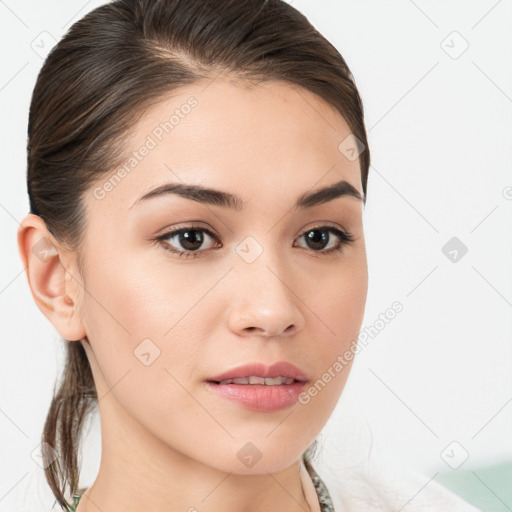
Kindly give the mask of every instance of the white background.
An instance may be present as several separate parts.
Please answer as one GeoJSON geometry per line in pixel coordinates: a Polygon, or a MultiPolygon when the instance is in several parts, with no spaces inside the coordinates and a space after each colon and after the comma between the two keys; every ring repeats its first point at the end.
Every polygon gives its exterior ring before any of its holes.
{"type": "MultiPolygon", "coordinates": [[[[462,1],[292,0],[293,4],[336,46],[351,68],[363,100],[372,159],[364,217],[370,278],[364,328],[373,324],[396,300],[405,307],[359,354],[339,405],[320,436],[322,464],[337,465],[341,458],[348,460],[347,450],[366,442],[385,459],[433,477],[440,471],[453,471],[441,457],[447,445],[450,457],[470,456],[460,468],[477,468],[512,458],[512,387],[511,383],[512,295],[512,184],[511,163],[512,61],[511,0],[462,1]],[[454,236],[469,249],[457,262],[450,261],[441,249],[454,236]]],[[[0,77],[1,168],[0,213],[2,258],[0,268],[0,391],[1,466],[0,471],[0,510],[48,510],[54,502],[41,469],[30,454],[37,449],[63,351],[57,333],[33,303],[16,245],[16,228],[28,209],[25,148],[28,107],[35,80],[43,61],[33,48],[43,36],[48,47],[51,34],[57,41],[72,23],[103,1],[0,1],[1,72],[0,77]]],[[[95,419],[85,446],[81,485],[91,485],[99,460],[99,424],[95,419]]]]}

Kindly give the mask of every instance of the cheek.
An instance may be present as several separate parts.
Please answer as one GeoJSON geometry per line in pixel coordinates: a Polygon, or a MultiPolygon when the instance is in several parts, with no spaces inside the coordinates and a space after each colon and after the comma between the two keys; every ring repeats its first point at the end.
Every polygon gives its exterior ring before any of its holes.
{"type": "Polygon", "coordinates": [[[87,279],[89,321],[92,325],[101,325],[102,331],[112,330],[109,334],[116,332],[123,333],[126,338],[131,338],[134,342],[139,338],[161,335],[163,330],[167,330],[171,324],[173,311],[179,303],[178,285],[169,287],[172,278],[145,258],[131,246],[119,251],[119,245],[111,244],[114,246],[107,246],[99,253],[92,254],[87,264],[87,279]]]}
{"type": "Polygon", "coordinates": [[[205,327],[213,324],[215,313],[210,306],[215,300],[215,290],[209,294],[206,302],[202,299],[225,272],[222,268],[202,272],[198,265],[172,265],[167,261],[149,261],[145,254],[138,254],[134,251],[128,251],[131,257],[109,257],[109,251],[105,250],[89,262],[87,274],[85,320],[86,331],[99,363],[105,365],[105,373],[113,378],[133,367],[138,368],[145,363],[150,363],[152,367],[168,368],[182,376],[192,372],[201,348],[195,341],[203,339],[205,327]]]}
{"type": "Polygon", "coordinates": [[[194,403],[180,385],[193,376],[197,362],[201,357],[199,344],[195,342],[198,337],[197,317],[190,313],[190,306],[197,302],[198,289],[187,285],[183,277],[168,275],[162,267],[137,264],[136,257],[129,260],[117,259],[114,264],[106,257],[97,259],[93,271],[88,271],[87,284],[86,330],[93,351],[95,364],[99,371],[95,374],[99,395],[108,395],[110,390],[114,388],[113,394],[132,417],[147,420],[149,429],[153,420],[167,426],[172,420],[169,416],[169,410],[189,410],[192,418],[196,413],[194,403]]]}
{"type": "Polygon", "coordinates": [[[304,301],[307,306],[310,336],[315,340],[315,346],[311,348],[310,360],[315,362],[316,374],[306,391],[300,404],[312,407],[316,415],[328,417],[336,405],[347,381],[357,348],[357,341],[363,320],[367,295],[368,276],[367,271],[366,256],[364,249],[360,251],[354,252],[339,264],[317,275],[313,286],[308,283],[308,294],[304,301]]]}
{"type": "Polygon", "coordinates": [[[312,288],[309,288],[309,298],[306,302],[311,314],[311,320],[315,326],[315,330],[325,343],[322,344],[327,354],[344,349],[352,340],[357,339],[363,318],[366,303],[368,279],[365,255],[358,252],[356,257],[349,258],[331,267],[321,274],[317,276],[312,288]]]}

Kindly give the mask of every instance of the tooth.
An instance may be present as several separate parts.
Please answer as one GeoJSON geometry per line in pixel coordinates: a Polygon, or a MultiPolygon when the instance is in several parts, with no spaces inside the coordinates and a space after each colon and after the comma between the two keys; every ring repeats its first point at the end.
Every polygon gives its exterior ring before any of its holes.
{"type": "Polygon", "coordinates": [[[266,378],[265,380],[265,384],[268,385],[281,385],[282,383],[283,378],[281,377],[277,377],[275,378],[266,378]]]}
{"type": "Polygon", "coordinates": [[[230,379],[227,379],[219,382],[219,384],[229,384],[233,383],[243,385],[241,384],[256,385],[288,385],[294,382],[293,378],[282,377],[270,378],[264,378],[256,376],[251,376],[247,377],[230,379]]]}
{"type": "Polygon", "coordinates": [[[249,378],[247,377],[243,377],[245,378],[236,378],[232,379],[232,382],[235,384],[249,384],[249,378]]]}

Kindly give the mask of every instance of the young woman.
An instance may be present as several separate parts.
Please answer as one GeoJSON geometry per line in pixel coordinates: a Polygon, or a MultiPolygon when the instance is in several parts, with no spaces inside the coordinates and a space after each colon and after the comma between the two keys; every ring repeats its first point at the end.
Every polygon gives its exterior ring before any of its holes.
{"type": "Polygon", "coordinates": [[[419,494],[416,480],[398,480],[395,487],[355,478],[329,490],[311,464],[316,438],[332,413],[345,385],[365,307],[368,279],[362,218],[370,159],[361,100],[348,67],[336,49],[292,6],[277,0],[118,0],[96,9],[74,24],[48,57],[37,79],[30,108],[27,175],[30,211],[19,228],[18,241],[34,300],[66,342],[67,362],[49,411],[43,434],[46,477],[59,505],[68,512],[193,511],[212,512],[399,510],[410,500],[409,510],[475,510],[433,482],[419,494]],[[101,420],[102,454],[98,476],[89,488],[79,486],[78,445],[86,417],[97,406],[101,420]]]}

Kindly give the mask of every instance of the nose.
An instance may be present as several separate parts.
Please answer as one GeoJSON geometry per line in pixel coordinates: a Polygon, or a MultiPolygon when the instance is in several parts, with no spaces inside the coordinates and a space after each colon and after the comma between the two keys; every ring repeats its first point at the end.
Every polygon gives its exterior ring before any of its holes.
{"type": "Polygon", "coordinates": [[[284,272],[281,265],[269,264],[268,260],[262,258],[250,264],[240,261],[234,271],[233,282],[234,290],[230,307],[228,320],[230,329],[235,333],[241,336],[286,337],[293,335],[302,330],[305,324],[305,319],[302,312],[300,296],[300,283],[293,278],[290,271],[284,272]]]}

